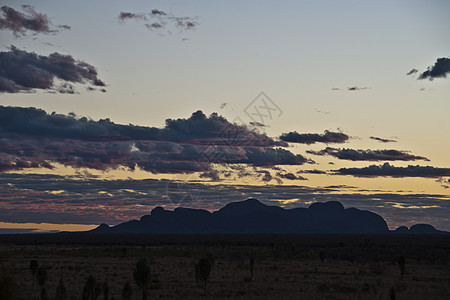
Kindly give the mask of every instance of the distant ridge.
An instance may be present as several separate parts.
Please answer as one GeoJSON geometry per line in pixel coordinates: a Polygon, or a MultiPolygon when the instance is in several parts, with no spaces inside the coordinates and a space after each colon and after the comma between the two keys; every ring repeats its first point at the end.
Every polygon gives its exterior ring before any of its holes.
{"type": "Polygon", "coordinates": [[[438,230],[433,226],[429,224],[418,224],[411,226],[409,230],[406,226],[401,226],[396,229],[394,233],[405,234],[448,234],[448,232],[438,230]]]}
{"type": "Polygon", "coordinates": [[[332,201],[321,203],[314,203],[307,208],[300,208],[286,209],[276,206],[268,206],[255,199],[249,199],[244,201],[230,203],[217,211],[211,212],[206,210],[178,207],[172,211],[159,207],[154,208],[150,215],[146,215],[137,220],[128,221],[111,227],[103,224],[88,233],[97,234],[212,234],[216,233],[225,234],[384,234],[390,232],[384,219],[379,214],[354,208],[345,208],[340,202],[332,201]]]}

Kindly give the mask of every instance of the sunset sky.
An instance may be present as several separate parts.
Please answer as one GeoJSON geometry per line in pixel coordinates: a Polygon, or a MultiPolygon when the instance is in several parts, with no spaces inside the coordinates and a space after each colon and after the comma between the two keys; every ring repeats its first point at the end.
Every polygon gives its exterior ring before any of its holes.
{"type": "Polygon", "coordinates": [[[180,206],[216,210],[228,203],[254,197],[266,204],[286,207],[308,207],[312,202],[338,200],[345,206],[373,211],[383,216],[391,229],[426,222],[441,230],[450,231],[450,20],[450,1],[347,1],[105,1],[17,1],[0,1],[0,233],[63,230],[86,230],[103,223],[113,225],[148,214],[156,205],[171,209],[180,206]]]}

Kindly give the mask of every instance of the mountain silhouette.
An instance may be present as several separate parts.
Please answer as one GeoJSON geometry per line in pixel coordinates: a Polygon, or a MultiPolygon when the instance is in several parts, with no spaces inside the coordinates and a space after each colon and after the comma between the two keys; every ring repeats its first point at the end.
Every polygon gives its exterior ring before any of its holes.
{"type": "Polygon", "coordinates": [[[184,234],[212,234],[216,233],[227,234],[292,234],[296,233],[317,234],[383,234],[389,232],[388,226],[383,218],[375,213],[354,208],[345,208],[340,202],[332,201],[321,203],[314,203],[307,208],[300,208],[286,209],[276,206],[268,206],[255,199],[249,199],[244,201],[230,203],[217,211],[211,212],[206,210],[178,207],[172,211],[159,207],[154,208],[150,215],[145,215],[138,220],[134,220],[116,225],[111,227],[104,224],[88,232],[100,234],[129,233],[136,234],[140,233],[161,234],[171,233],[184,234]]]}
{"type": "Polygon", "coordinates": [[[429,224],[415,224],[417,225],[412,225],[409,229],[405,226],[401,226],[396,229],[394,233],[407,234],[438,234],[449,233],[447,232],[438,230],[433,226],[429,224]]]}

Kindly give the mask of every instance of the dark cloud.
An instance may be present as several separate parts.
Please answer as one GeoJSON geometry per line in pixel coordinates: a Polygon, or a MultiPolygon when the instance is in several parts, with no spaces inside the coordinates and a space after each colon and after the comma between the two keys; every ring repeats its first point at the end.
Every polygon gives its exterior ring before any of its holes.
{"type": "Polygon", "coordinates": [[[406,74],[407,76],[412,75],[418,72],[418,70],[417,69],[413,69],[411,70],[407,73],[406,74]]]}
{"type": "Polygon", "coordinates": [[[315,109],[316,112],[321,114],[325,114],[326,115],[331,113],[328,111],[320,111],[322,110],[315,109]]]}
{"type": "Polygon", "coordinates": [[[397,142],[396,140],[391,139],[387,139],[378,137],[370,136],[370,140],[371,139],[384,143],[397,142]]]}
{"type": "Polygon", "coordinates": [[[446,78],[448,73],[450,73],[450,58],[442,57],[443,58],[438,58],[435,64],[419,75],[418,79],[420,80],[427,79],[432,80],[436,78],[446,78]]]}
{"type": "Polygon", "coordinates": [[[216,182],[221,180],[220,178],[219,171],[215,170],[213,170],[208,172],[204,172],[198,177],[203,178],[207,178],[211,180],[216,182]]]}
{"type": "Polygon", "coordinates": [[[70,92],[74,88],[68,83],[90,83],[96,86],[106,86],[99,78],[95,67],[82,61],[76,61],[71,55],[63,55],[56,52],[46,56],[42,56],[35,53],[17,49],[17,48],[11,45],[10,51],[4,52],[0,52],[0,92],[16,93],[33,91],[35,89],[40,89],[66,93],[70,92]],[[66,82],[62,89],[55,86],[55,78],[66,82]]]}
{"type": "MultiPolygon", "coordinates": [[[[27,5],[22,5],[22,8],[25,13],[20,12],[12,8],[7,6],[3,6],[0,8],[2,12],[2,16],[0,16],[0,31],[5,29],[13,31],[14,35],[17,36],[25,35],[29,31],[36,33],[54,33],[59,31],[54,29],[50,20],[47,15],[40,13],[35,11],[34,7],[27,5]]],[[[70,26],[66,25],[61,25],[57,28],[67,29],[70,30],[70,26]]]]}
{"type": "Polygon", "coordinates": [[[134,141],[139,144],[135,145],[143,149],[147,146],[155,147],[143,143],[147,141],[164,141],[165,150],[172,146],[174,142],[181,144],[224,146],[270,147],[275,146],[285,146],[284,143],[275,141],[266,135],[251,131],[245,126],[231,123],[225,118],[213,112],[208,118],[202,111],[195,111],[189,118],[167,119],[164,128],[116,124],[107,118],[96,121],[82,117],[78,117],[74,114],[65,115],[53,113],[49,114],[41,109],[0,106],[0,128],[2,136],[18,134],[28,136],[81,140],[94,142],[109,141],[134,141]]]}
{"type": "Polygon", "coordinates": [[[308,179],[301,176],[298,176],[290,172],[289,173],[285,173],[277,172],[277,176],[283,179],[292,180],[308,180],[308,179]]]}
{"type": "Polygon", "coordinates": [[[148,23],[143,23],[148,29],[156,32],[162,35],[171,34],[173,29],[176,29],[180,32],[190,31],[196,29],[199,24],[197,21],[197,18],[176,16],[170,13],[167,13],[161,10],[154,9],[149,13],[141,13],[121,12],[118,17],[119,21],[123,22],[128,19],[141,20],[148,23]]]}
{"type": "Polygon", "coordinates": [[[353,91],[364,90],[368,89],[368,87],[364,87],[352,86],[353,87],[348,87],[347,90],[349,91],[353,91]]]}
{"type": "MultiPolygon", "coordinates": [[[[264,134],[253,130],[244,125],[240,125],[232,123],[216,113],[211,114],[209,118],[201,111],[196,111],[190,118],[166,119],[166,139],[168,136],[171,140],[181,142],[186,139],[185,135],[190,136],[196,136],[198,140],[197,143],[204,144],[212,144],[233,147],[260,147],[287,146],[287,143],[283,142],[275,141],[264,134]]],[[[196,143],[194,139],[190,138],[192,143],[196,143]]]]}
{"type": "Polygon", "coordinates": [[[296,173],[301,174],[303,173],[306,174],[327,174],[327,172],[320,170],[315,169],[313,170],[301,170],[296,173]]]}
{"type": "Polygon", "coordinates": [[[266,125],[262,123],[258,122],[254,122],[252,121],[248,123],[250,124],[249,125],[256,127],[266,127],[266,125]]]}
{"type": "Polygon", "coordinates": [[[24,158],[26,159],[16,157],[9,155],[5,155],[2,153],[0,153],[0,172],[19,170],[30,168],[42,168],[53,169],[52,165],[45,161],[41,161],[37,158],[24,158]]]}
{"type": "Polygon", "coordinates": [[[443,178],[439,178],[435,181],[439,183],[440,183],[443,188],[448,189],[450,188],[450,186],[448,184],[450,183],[450,179],[448,179],[448,181],[443,178]]]}
{"type": "Polygon", "coordinates": [[[56,27],[64,29],[68,30],[71,30],[71,26],[67,25],[60,25],[56,27]]]}
{"type": "Polygon", "coordinates": [[[196,19],[188,17],[175,17],[171,19],[175,22],[177,28],[178,28],[183,31],[187,31],[195,29],[198,25],[198,23],[196,20],[196,19]]]}
{"type": "Polygon", "coordinates": [[[146,27],[151,30],[154,29],[162,29],[164,25],[161,23],[160,23],[154,22],[156,23],[149,24],[145,24],[146,27]]]}
{"type": "Polygon", "coordinates": [[[301,165],[307,161],[303,156],[294,154],[289,151],[275,146],[284,144],[273,140],[264,134],[252,132],[244,126],[231,123],[221,116],[214,113],[208,117],[200,111],[194,112],[190,118],[182,119],[167,119],[165,127],[161,128],[116,124],[107,119],[96,121],[74,115],[49,114],[42,110],[33,108],[0,107],[0,171],[17,170],[28,168],[52,168],[54,163],[58,163],[76,168],[87,168],[106,170],[124,167],[133,170],[138,168],[155,173],[176,173],[213,172],[212,164],[242,164],[251,166],[270,167],[277,165],[301,165]]]}
{"type": "Polygon", "coordinates": [[[296,155],[289,151],[281,148],[245,148],[246,152],[245,154],[246,158],[241,161],[236,161],[239,163],[244,163],[248,161],[253,165],[258,166],[262,166],[287,165],[301,165],[307,162],[307,159],[302,156],[298,154],[296,155]]]}
{"type": "Polygon", "coordinates": [[[356,161],[394,161],[392,160],[407,161],[422,160],[429,161],[427,158],[419,156],[412,155],[405,151],[393,150],[367,150],[341,149],[329,147],[322,150],[316,151],[308,150],[307,153],[320,156],[329,155],[340,159],[356,161]]]}
{"type": "Polygon", "coordinates": [[[167,15],[165,12],[157,9],[153,9],[151,12],[152,15],[164,16],[167,15]]]}
{"type": "Polygon", "coordinates": [[[67,83],[64,83],[57,88],[57,92],[61,93],[62,94],[75,94],[78,92],[74,89],[76,88],[72,85],[67,83]]]}
{"type": "Polygon", "coordinates": [[[272,180],[273,178],[269,171],[261,170],[263,171],[257,171],[257,173],[263,174],[262,181],[267,183],[268,182],[272,180]]]}
{"type": "MultiPolygon", "coordinates": [[[[350,91],[354,91],[365,90],[370,89],[369,87],[365,87],[351,86],[352,87],[347,87],[347,90],[350,91]]],[[[335,91],[340,91],[341,89],[342,88],[334,87],[330,90],[335,91]]]]}
{"type": "Polygon", "coordinates": [[[282,134],[279,138],[283,141],[295,143],[309,144],[320,143],[345,143],[349,138],[349,136],[341,132],[333,132],[325,130],[324,134],[313,134],[309,133],[301,134],[296,131],[282,134]]]}
{"type": "Polygon", "coordinates": [[[419,177],[430,178],[445,177],[450,176],[450,168],[443,168],[428,166],[410,165],[407,167],[397,167],[393,166],[388,163],[384,163],[383,165],[372,165],[367,167],[359,168],[342,168],[336,171],[335,170],[335,174],[342,175],[350,175],[358,177],[419,177]]]}
{"type": "Polygon", "coordinates": [[[128,19],[146,20],[148,20],[145,14],[141,14],[126,12],[120,12],[119,17],[118,15],[119,20],[123,22],[124,21],[128,19]]]}

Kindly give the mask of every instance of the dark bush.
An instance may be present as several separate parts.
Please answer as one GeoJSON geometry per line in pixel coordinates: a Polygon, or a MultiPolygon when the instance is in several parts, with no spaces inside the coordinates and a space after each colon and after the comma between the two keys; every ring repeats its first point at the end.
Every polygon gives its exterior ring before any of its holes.
{"type": "Polygon", "coordinates": [[[56,300],[66,300],[67,298],[67,294],[65,286],[62,278],[61,278],[57,287],[55,297],[56,300]]]}
{"type": "Polygon", "coordinates": [[[195,266],[195,271],[196,279],[197,283],[199,281],[203,282],[203,285],[204,295],[206,295],[206,284],[209,279],[212,268],[214,261],[213,257],[211,255],[200,259],[196,265],[195,266]]]}
{"type": "Polygon", "coordinates": [[[84,300],[96,300],[99,296],[101,292],[101,289],[100,284],[97,283],[95,277],[91,275],[90,275],[87,280],[85,285],[83,289],[83,293],[82,298],[84,300]]]}
{"type": "Polygon", "coordinates": [[[127,281],[124,285],[122,294],[123,300],[130,300],[132,299],[133,291],[131,285],[129,281],[127,281]]]}
{"type": "Polygon", "coordinates": [[[147,298],[147,292],[148,286],[150,282],[150,268],[146,259],[142,257],[136,264],[136,268],[134,271],[133,276],[136,283],[141,290],[142,292],[142,300],[146,300],[147,298]]]}

